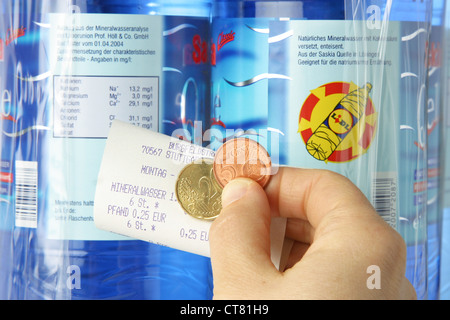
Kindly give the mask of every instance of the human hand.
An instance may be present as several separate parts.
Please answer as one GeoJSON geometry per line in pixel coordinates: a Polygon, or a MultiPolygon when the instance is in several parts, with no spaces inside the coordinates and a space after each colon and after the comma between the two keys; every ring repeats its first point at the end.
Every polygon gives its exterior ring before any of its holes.
{"type": "Polygon", "coordinates": [[[281,168],[264,189],[253,180],[241,178],[232,181],[224,188],[222,196],[223,210],[211,226],[210,235],[211,260],[214,279],[214,299],[413,299],[417,297],[412,286],[405,276],[406,260],[406,246],[401,236],[380,217],[367,199],[351,181],[339,174],[324,170],[281,168]],[[277,216],[287,217],[286,236],[294,241],[285,270],[279,272],[272,263],[270,257],[270,219],[277,216]],[[367,272],[369,266],[377,266],[380,273],[380,288],[370,289],[366,283],[371,274],[367,272]]]}

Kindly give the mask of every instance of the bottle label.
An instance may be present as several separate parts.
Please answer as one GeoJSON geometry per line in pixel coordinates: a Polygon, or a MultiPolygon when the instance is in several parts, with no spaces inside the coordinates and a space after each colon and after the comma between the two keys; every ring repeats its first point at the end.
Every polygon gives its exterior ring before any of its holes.
{"type": "MultiPolygon", "coordinates": [[[[377,154],[370,151],[380,148],[391,148],[389,154],[395,154],[395,146],[391,144],[378,144],[376,140],[382,136],[396,137],[398,128],[387,118],[400,111],[390,107],[392,100],[400,100],[400,83],[401,79],[399,71],[401,35],[399,23],[390,22],[390,35],[381,40],[379,30],[367,29],[364,22],[354,21],[293,21],[277,27],[278,32],[289,33],[289,37],[272,43],[271,52],[282,49],[286,53],[277,58],[290,61],[285,71],[292,80],[284,82],[288,88],[285,103],[290,106],[286,110],[286,117],[282,119],[284,136],[290,146],[286,154],[287,162],[294,165],[301,163],[309,167],[330,169],[339,172],[344,172],[370,196],[370,183],[361,181],[361,172],[368,172],[371,168],[369,159],[377,154]],[[391,92],[394,96],[388,96],[389,87],[398,88],[391,92]],[[344,168],[356,165],[358,169],[350,171],[344,168]],[[380,44],[384,50],[380,51],[380,44]]],[[[398,169],[395,161],[388,162],[380,171],[394,172],[398,169]]],[[[278,35],[272,35],[275,40],[278,35]]]]}
{"type": "Polygon", "coordinates": [[[11,31],[9,36],[1,41],[2,63],[13,66],[13,71],[0,75],[0,84],[2,91],[2,134],[0,204],[3,215],[1,223],[1,228],[24,227],[43,229],[48,238],[75,240],[114,240],[126,238],[96,229],[93,220],[93,210],[96,181],[104,146],[112,121],[119,119],[140,127],[156,131],[160,129],[160,106],[161,78],[163,70],[163,17],[140,15],[118,15],[49,13],[41,16],[41,21],[28,21],[26,16],[16,17],[9,29],[6,18],[2,26],[11,31]],[[14,29],[12,25],[21,25],[20,29],[14,29]]]}
{"type": "MultiPolygon", "coordinates": [[[[394,227],[399,229],[406,222],[424,225],[426,219],[416,216],[417,210],[425,212],[426,200],[426,157],[425,144],[427,131],[425,122],[426,36],[427,32],[413,23],[389,21],[389,33],[383,33],[378,29],[368,28],[365,21],[299,21],[271,22],[269,39],[273,39],[269,51],[278,57],[271,58],[270,63],[276,65],[281,61],[289,61],[284,74],[292,79],[284,82],[287,87],[287,99],[280,102],[282,113],[279,129],[283,132],[282,140],[288,145],[285,156],[288,164],[296,166],[329,169],[346,175],[365,193],[382,217],[394,227]]],[[[269,109],[275,115],[275,106],[270,105],[269,109]]],[[[270,127],[272,117],[268,117],[270,127]]]]}
{"type": "Polygon", "coordinates": [[[47,233],[50,238],[60,238],[78,240],[117,239],[117,236],[100,231],[94,226],[92,213],[94,203],[95,181],[100,165],[102,151],[113,119],[119,119],[144,128],[157,131],[159,124],[159,103],[162,66],[162,41],[163,25],[161,16],[120,15],[120,20],[114,15],[78,14],[74,15],[58,14],[50,14],[49,35],[50,57],[53,83],[52,120],[50,124],[53,130],[48,147],[51,156],[48,163],[48,173],[42,177],[49,180],[47,197],[43,198],[47,203],[47,233]]]}

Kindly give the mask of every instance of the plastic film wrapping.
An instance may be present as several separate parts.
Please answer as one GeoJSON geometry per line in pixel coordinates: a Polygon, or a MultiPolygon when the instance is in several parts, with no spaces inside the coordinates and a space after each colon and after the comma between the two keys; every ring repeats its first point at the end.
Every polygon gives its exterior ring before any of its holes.
{"type": "MultiPolygon", "coordinates": [[[[408,247],[406,275],[414,286],[420,299],[435,298],[438,260],[436,245],[440,216],[435,220],[433,198],[436,169],[439,170],[435,131],[429,129],[430,121],[439,110],[435,99],[430,113],[430,98],[439,96],[437,86],[426,86],[437,82],[439,71],[433,63],[433,36],[439,37],[431,20],[432,8],[438,12],[439,1],[329,0],[279,1],[213,1],[212,20],[209,25],[209,2],[161,1],[75,0],[65,3],[48,0],[7,0],[0,3],[0,109],[1,113],[0,222],[0,299],[118,299],[211,298],[211,271],[207,258],[96,230],[92,220],[93,199],[98,169],[110,123],[115,119],[170,135],[179,131],[178,138],[218,148],[228,137],[247,136],[257,140],[267,148],[275,164],[329,169],[347,176],[361,189],[384,219],[403,236],[408,247]],[[210,129],[209,135],[203,135],[203,129],[210,129]]],[[[445,200],[441,200],[444,223],[441,269],[446,270],[445,200]]],[[[441,271],[441,297],[449,287],[441,271]]]]}
{"type": "Polygon", "coordinates": [[[163,1],[159,2],[98,0],[53,1],[49,0],[7,0],[0,3],[0,55],[1,127],[0,238],[0,299],[207,299],[211,297],[210,259],[95,229],[92,212],[97,175],[110,123],[116,118],[150,130],[165,132],[188,126],[205,114],[208,100],[209,64],[201,60],[201,44],[208,39],[208,19],[210,7],[208,1],[163,1]]]}

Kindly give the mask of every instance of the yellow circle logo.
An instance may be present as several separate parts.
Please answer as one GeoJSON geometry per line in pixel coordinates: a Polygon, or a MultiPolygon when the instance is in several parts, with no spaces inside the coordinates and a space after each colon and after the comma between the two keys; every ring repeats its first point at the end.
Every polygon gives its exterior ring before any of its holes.
{"type": "Polygon", "coordinates": [[[378,115],[369,94],[372,89],[372,84],[368,83],[361,87],[351,82],[331,82],[310,91],[311,93],[304,102],[300,111],[298,132],[306,146],[308,153],[316,159],[322,161],[339,163],[354,160],[366,152],[375,136],[378,115]]]}

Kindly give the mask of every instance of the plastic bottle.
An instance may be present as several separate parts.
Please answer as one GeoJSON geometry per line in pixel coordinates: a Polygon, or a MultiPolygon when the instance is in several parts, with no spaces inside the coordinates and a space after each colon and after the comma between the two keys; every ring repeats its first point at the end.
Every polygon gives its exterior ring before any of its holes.
{"type": "Polygon", "coordinates": [[[209,1],[141,1],[77,0],[68,2],[45,0],[8,0],[1,3],[0,35],[9,35],[2,43],[0,62],[0,87],[4,97],[2,104],[1,136],[0,255],[0,299],[206,299],[211,297],[211,275],[209,259],[138,240],[129,239],[97,230],[91,220],[96,179],[109,121],[116,118],[168,134],[185,124],[183,116],[188,115],[192,121],[201,119],[207,105],[205,97],[209,69],[207,64],[192,63],[195,50],[194,36],[208,38],[209,1]],[[183,92],[183,84],[196,82],[195,91],[190,87],[183,92]],[[33,184],[37,194],[29,193],[28,184],[33,184]],[[182,110],[179,104],[185,98],[182,110]]]}
{"type": "Polygon", "coordinates": [[[426,127],[426,45],[431,13],[431,1],[285,1],[245,1],[219,0],[214,3],[212,37],[215,59],[212,68],[212,131],[215,137],[210,144],[216,147],[227,137],[246,134],[266,145],[273,159],[283,165],[328,169],[341,173],[349,178],[365,193],[382,217],[403,235],[408,247],[408,264],[406,274],[415,287],[419,298],[426,299],[426,180],[427,155],[425,151],[426,127]],[[355,97],[348,104],[355,112],[338,105],[353,92],[355,97]]]}

